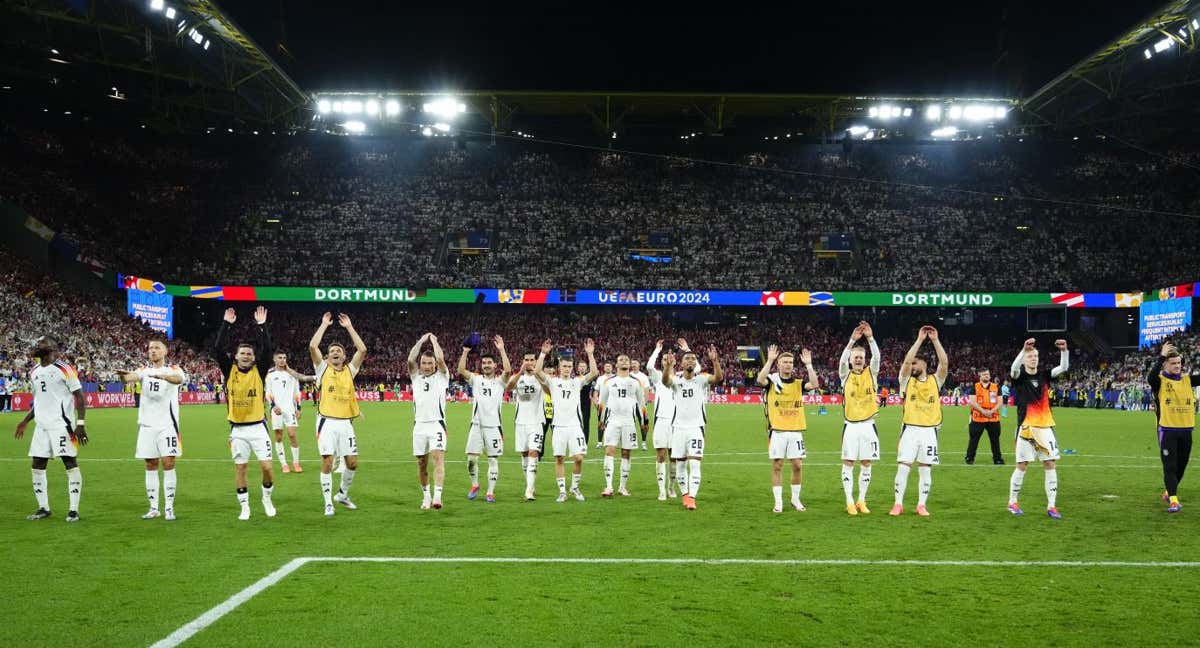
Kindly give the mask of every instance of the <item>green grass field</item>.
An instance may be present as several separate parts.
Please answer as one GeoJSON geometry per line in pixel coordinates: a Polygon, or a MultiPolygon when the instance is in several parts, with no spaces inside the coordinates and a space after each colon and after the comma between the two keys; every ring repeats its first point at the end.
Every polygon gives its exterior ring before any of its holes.
{"type": "MultiPolygon", "coordinates": [[[[589,501],[556,504],[552,460],[541,463],[538,502],[522,502],[523,478],[511,444],[502,460],[497,504],[468,501],[463,446],[469,407],[452,405],[445,510],[422,512],[411,447],[411,405],[367,403],[357,429],[361,463],[352,494],[360,509],[323,517],[310,410],[301,425],[305,473],[276,476],[276,519],[264,517],[252,479],[253,519],[239,523],[221,406],[193,406],[182,409],[185,455],[179,463],[178,521],[140,520],[146,508],[141,463],[134,459],[135,411],[95,409],[87,414],[92,443],[80,453],[85,480],[80,525],[65,525],[66,485],[60,463],[48,471],[54,518],[28,523],[23,517],[34,509],[24,440],[4,443],[0,515],[4,562],[12,571],[0,617],[10,645],[140,646],[154,643],[296,557],[674,558],[835,560],[862,559],[860,564],[314,562],[306,564],[189,639],[193,646],[334,645],[505,645],[802,644],[1162,645],[1200,642],[1193,603],[1200,594],[1200,568],[1192,566],[884,565],[878,560],[1105,561],[1198,561],[1200,508],[1169,517],[1157,499],[1162,485],[1150,414],[1067,410],[1057,412],[1059,442],[1079,452],[1059,464],[1061,522],[1045,518],[1041,467],[1030,467],[1023,498],[1026,516],[1014,519],[1005,509],[1010,466],[963,464],[967,410],[953,408],[940,435],[942,466],[935,468],[928,520],[911,515],[917,492],[915,470],[909,482],[907,516],[889,518],[899,409],[885,408],[880,426],[885,458],[875,468],[870,516],[845,516],[838,465],[840,409],[818,418],[810,407],[804,497],[808,512],[773,515],[761,408],[741,405],[712,406],[699,511],[684,511],[676,500],[658,503],[652,452],[636,452],[629,499],[602,500],[601,452],[591,448],[582,484],[589,501]]],[[[1010,410],[1003,443],[1011,463],[1012,417],[1010,410]]],[[[0,415],[0,424],[11,432],[20,415],[0,415]]]]}

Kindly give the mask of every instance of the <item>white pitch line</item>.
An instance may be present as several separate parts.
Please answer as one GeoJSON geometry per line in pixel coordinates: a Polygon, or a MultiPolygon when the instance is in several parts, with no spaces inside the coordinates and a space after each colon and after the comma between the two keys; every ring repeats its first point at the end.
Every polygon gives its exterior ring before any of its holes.
{"type": "MultiPolygon", "coordinates": [[[[1081,464],[1065,463],[1067,469],[1161,469],[1161,463],[1133,464],[1081,464]]],[[[955,463],[938,464],[939,469],[993,470],[1011,468],[1014,464],[994,465],[990,464],[970,465],[955,463]]],[[[769,465],[769,459],[765,458],[761,461],[718,461],[704,460],[704,466],[762,466],[769,465]]],[[[401,459],[369,459],[359,458],[359,463],[368,464],[385,464],[414,465],[416,459],[410,457],[401,459]]],[[[144,460],[133,458],[89,458],[80,462],[95,463],[134,463],[143,464],[144,460]]],[[[178,460],[183,463],[219,463],[233,465],[230,458],[191,457],[178,460]]],[[[843,465],[839,462],[825,462],[805,461],[804,466],[827,467],[837,467],[843,465]]],[[[634,457],[631,463],[641,465],[649,465],[655,462],[652,457],[634,457]]],[[[29,457],[9,457],[0,458],[0,462],[29,462],[29,457]]],[[[516,466],[518,462],[516,457],[501,459],[503,465],[516,466]]],[[[600,457],[584,460],[587,465],[599,465],[604,461],[600,457]]],[[[467,460],[457,459],[446,459],[445,464],[465,464],[467,460]]],[[[875,463],[890,465],[895,465],[887,461],[876,461],[875,463]]],[[[543,458],[549,466],[552,462],[551,458],[543,458]]],[[[316,462],[315,458],[306,461],[316,462]]],[[[747,453],[758,455],[766,453],[747,453]]]]}
{"type": "Polygon", "coordinates": [[[239,592],[224,601],[178,629],[163,639],[153,644],[150,648],[174,648],[214,623],[256,595],[278,582],[311,560],[303,557],[291,560],[280,568],[239,592]]]}
{"type": "Polygon", "coordinates": [[[742,565],[786,567],[803,566],[966,567],[1057,567],[1166,568],[1199,568],[1200,562],[1166,561],[1059,561],[929,560],[846,559],[758,559],[736,558],[581,558],[559,557],[365,557],[302,557],[293,559],[279,569],[222,602],[151,646],[151,648],[174,648],[208,627],[241,605],[306,564],[318,562],[344,563],[348,562],[410,564],[472,564],[476,563],[499,564],[591,564],[604,565],[619,564],[642,565],[707,565],[711,566],[742,565]]]}

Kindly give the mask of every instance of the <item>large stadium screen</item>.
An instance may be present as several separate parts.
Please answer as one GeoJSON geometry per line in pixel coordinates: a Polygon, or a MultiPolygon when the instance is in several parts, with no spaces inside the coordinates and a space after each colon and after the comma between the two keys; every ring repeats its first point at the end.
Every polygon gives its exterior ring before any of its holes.
{"type": "Polygon", "coordinates": [[[152,329],[164,333],[168,339],[173,339],[173,295],[138,290],[127,290],[127,314],[147,323],[152,329]]]}
{"type": "Polygon", "coordinates": [[[1192,320],[1192,310],[1193,306],[1191,297],[1143,302],[1140,307],[1139,330],[1139,346],[1144,347],[1159,343],[1170,334],[1190,327],[1192,320]]]}
{"type": "Polygon", "coordinates": [[[1027,307],[1027,332],[1061,332],[1067,330],[1067,309],[1063,306],[1046,306],[1042,307],[1027,307]]]}

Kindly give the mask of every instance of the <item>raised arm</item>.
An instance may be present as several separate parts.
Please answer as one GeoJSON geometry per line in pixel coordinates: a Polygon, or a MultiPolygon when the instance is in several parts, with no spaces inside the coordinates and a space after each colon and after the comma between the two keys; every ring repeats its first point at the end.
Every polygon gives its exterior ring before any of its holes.
{"type": "Polygon", "coordinates": [[[270,332],[266,324],[268,312],[266,308],[260,305],[255,310],[254,317],[257,329],[258,343],[258,347],[256,350],[256,364],[261,375],[265,376],[272,364],[273,342],[270,332]]]}
{"type": "Polygon", "coordinates": [[[870,368],[873,377],[877,378],[879,374],[881,366],[881,355],[879,347],[873,335],[873,330],[870,323],[862,322],[862,334],[867,339],[871,355],[870,362],[870,368]]]}
{"type": "Polygon", "coordinates": [[[724,379],[724,374],[719,359],[719,355],[715,346],[710,345],[708,351],[707,356],[713,366],[713,371],[708,380],[709,384],[720,384],[724,379]]]}
{"type": "Polygon", "coordinates": [[[1161,386],[1161,372],[1166,360],[1168,356],[1176,351],[1176,347],[1168,342],[1164,342],[1159,355],[1155,357],[1154,361],[1146,378],[1147,382],[1156,394],[1161,386]]]}
{"type": "Polygon", "coordinates": [[[588,358],[589,366],[589,370],[587,374],[582,377],[582,384],[588,384],[595,380],[599,374],[594,354],[595,342],[590,338],[586,338],[584,348],[588,358]]]}
{"type": "Polygon", "coordinates": [[[554,344],[548,339],[543,341],[535,365],[535,375],[542,384],[544,388],[548,386],[549,377],[544,372],[544,363],[547,356],[552,349],[554,344]]]}
{"type": "Polygon", "coordinates": [[[898,374],[898,379],[902,386],[911,377],[911,364],[916,358],[918,352],[928,336],[928,327],[924,326],[919,331],[917,338],[906,354],[901,364],[898,374]]]}
{"type": "Polygon", "coordinates": [[[661,379],[664,386],[672,388],[674,384],[674,375],[675,357],[673,353],[669,351],[662,357],[663,365],[661,373],[661,379]]]}
{"type": "Polygon", "coordinates": [[[1060,360],[1058,365],[1051,370],[1051,377],[1056,378],[1069,370],[1069,353],[1067,343],[1065,339],[1060,339],[1055,342],[1056,347],[1060,353],[1060,360]]]}
{"type": "Polygon", "coordinates": [[[312,363],[315,369],[323,362],[323,356],[320,350],[320,344],[327,330],[332,323],[332,317],[331,313],[327,312],[322,315],[321,323],[310,340],[308,347],[312,363]]]}
{"type": "Polygon", "coordinates": [[[473,375],[467,368],[467,362],[470,351],[470,347],[466,347],[462,347],[457,369],[457,373],[465,380],[469,382],[472,379],[473,375]]]}
{"type": "Polygon", "coordinates": [[[844,382],[850,371],[850,358],[851,352],[857,342],[862,336],[863,323],[861,323],[855,328],[849,341],[841,353],[839,360],[839,378],[844,382]]]}
{"type": "Polygon", "coordinates": [[[431,334],[432,333],[424,333],[414,345],[410,351],[407,360],[408,368],[411,375],[417,372],[417,362],[424,344],[431,334]]]}
{"type": "Polygon", "coordinates": [[[229,332],[232,326],[236,321],[236,311],[232,308],[228,308],[224,311],[222,322],[215,336],[210,349],[210,353],[220,362],[229,363],[232,361],[232,355],[226,347],[228,342],[229,332]]]}
{"type": "Polygon", "coordinates": [[[657,375],[660,373],[656,366],[656,364],[663,348],[664,340],[659,339],[656,343],[655,349],[650,356],[646,364],[647,369],[646,373],[651,382],[658,380],[657,375]]]}
{"type": "Polygon", "coordinates": [[[1023,369],[1024,358],[1026,353],[1033,350],[1036,342],[1035,338],[1030,338],[1025,341],[1022,348],[1016,356],[1010,369],[1010,374],[1011,378],[1015,379],[1019,378],[1023,369]]]}
{"type": "Polygon", "coordinates": [[[354,372],[357,373],[361,368],[367,353],[367,348],[364,342],[353,326],[350,317],[343,313],[338,316],[339,325],[345,329],[351,340],[355,348],[355,352],[349,363],[354,372]]]}
{"type": "Polygon", "coordinates": [[[437,371],[448,375],[448,368],[445,361],[444,353],[437,339],[437,336],[431,333],[429,337],[437,367],[437,371]]]}
{"type": "Polygon", "coordinates": [[[805,367],[808,377],[807,389],[814,390],[820,389],[820,383],[818,374],[812,364],[812,355],[810,349],[802,349],[800,358],[805,367]]]}
{"type": "Polygon", "coordinates": [[[493,336],[493,345],[501,357],[502,371],[500,375],[500,379],[503,380],[512,373],[511,364],[506,352],[503,339],[500,335],[493,336]]]}
{"type": "Polygon", "coordinates": [[[931,329],[928,336],[934,347],[938,362],[938,368],[935,374],[939,387],[945,384],[948,374],[948,356],[940,342],[939,335],[936,329],[931,329]]]}
{"type": "MultiPolygon", "coordinates": [[[[771,343],[767,350],[767,358],[762,369],[758,373],[755,383],[762,387],[766,387],[769,381],[768,377],[774,364],[778,357],[779,353],[777,345],[771,343]]],[[[844,355],[849,355],[848,352],[844,355]]]]}

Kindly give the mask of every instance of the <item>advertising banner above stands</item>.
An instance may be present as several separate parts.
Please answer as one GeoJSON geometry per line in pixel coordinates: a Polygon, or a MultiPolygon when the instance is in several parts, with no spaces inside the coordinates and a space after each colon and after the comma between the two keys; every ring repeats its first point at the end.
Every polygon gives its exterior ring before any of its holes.
{"type": "Polygon", "coordinates": [[[118,274],[118,288],[200,299],[265,302],[276,301],[344,303],[422,303],[457,304],[471,303],[525,305],[720,306],[758,307],[960,307],[973,308],[1051,306],[1058,305],[1069,308],[1139,308],[1143,302],[1193,296],[1198,284],[1186,284],[1147,292],[1097,293],[994,292],[989,293],[937,292],[884,292],[818,291],[635,290],[496,288],[429,288],[224,286],[163,284],[155,280],[118,274]]]}

